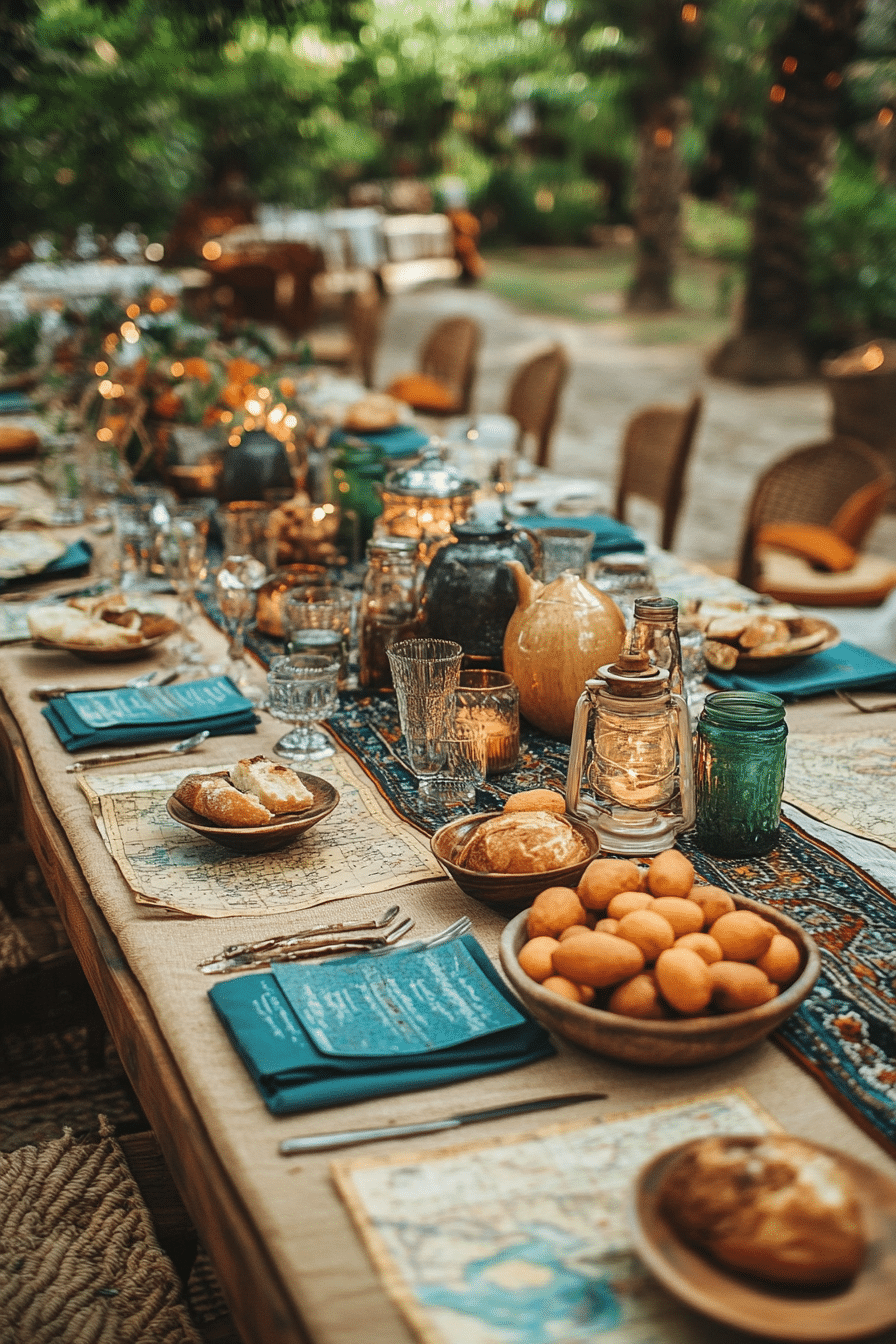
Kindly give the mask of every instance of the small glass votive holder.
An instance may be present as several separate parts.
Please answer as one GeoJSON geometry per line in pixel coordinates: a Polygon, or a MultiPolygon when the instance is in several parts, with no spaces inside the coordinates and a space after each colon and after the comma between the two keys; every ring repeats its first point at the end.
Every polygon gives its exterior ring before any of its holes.
{"type": "Polygon", "coordinates": [[[463,804],[469,806],[475,805],[477,788],[483,785],[486,772],[485,742],[476,732],[467,732],[463,725],[454,725],[440,738],[440,748],[444,756],[444,763],[436,775],[419,779],[419,800],[436,807],[463,804]]]}
{"type": "Polygon", "coordinates": [[[480,737],[485,746],[487,774],[494,775],[513,768],[518,761],[520,744],[519,711],[519,690],[512,678],[502,671],[482,669],[466,669],[461,671],[455,695],[455,722],[480,737]]]}
{"type": "Polygon", "coordinates": [[[271,510],[270,503],[249,500],[229,502],[218,509],[217,518],[222,534],[224,555],[250,555],[265,564],[266,569],[268,564],[268,527],[271,510]]]}

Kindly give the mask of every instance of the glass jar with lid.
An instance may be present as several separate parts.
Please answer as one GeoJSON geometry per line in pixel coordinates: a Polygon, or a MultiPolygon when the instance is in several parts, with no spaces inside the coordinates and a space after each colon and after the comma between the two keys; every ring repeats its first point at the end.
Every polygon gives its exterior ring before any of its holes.
{"type": "Polygon", "coordinates": [[[684,695],[681,642],[678,630],[678,602],[672,598],[639,596],[634,601],[633,624],[630,640],[631,650],[645,655],[655,667],[664,669],[669,673],[668,688],[673,694],[684,695]]]}
{"type": "Polygon", "coordinates": [[[444,445],[433,439],[417,463],[389,474],[381,488],[383,511],[376,527],[376,536],[389,535],[406,537],[422,543],[429,558],[437,545],[448,537],[453,523],[464,521],[470,513],[478,487],[477,481],[463,479],[443,457],[444,445]]]}
{"type": "Polygon", "coordinates": [[[750,857],[768,853],[778,840],[786,758],[787,729],[784,702],[772,693],[730,691],[711,693],[706,699],[697,732],[696,795],[696,842],[705,852],[722,857],[750,857]]]}
{"type": "Polygon", "coordinates": [[[419,547],[416,539],[398,536],[385,536],[369,540],[366,549],[368,567],[362,586],[359,623],[360,662],[359,679],[360,686],[375,689],[391,688],[393,684],[387,653],[392,644],[402,640],[414,638],[420,633],[420,583],[423,572],[418,557],[419,547]]]}

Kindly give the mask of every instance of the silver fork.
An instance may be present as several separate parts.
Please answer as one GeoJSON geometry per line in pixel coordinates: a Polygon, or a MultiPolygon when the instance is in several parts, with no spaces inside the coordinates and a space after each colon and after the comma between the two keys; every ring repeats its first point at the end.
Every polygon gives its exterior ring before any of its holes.
{"type": "MultiPolygon", "coordinates": [[[[441,945],[472,931],[472,925],[469,917],[463,916],[441,931],[426,938],[405,945],[399,950],[403,951],[414,951],[427,950],[441,945]]],[[[385,948],[371,951],[371,956],[382,955],[391,949],[385,948]]]]}

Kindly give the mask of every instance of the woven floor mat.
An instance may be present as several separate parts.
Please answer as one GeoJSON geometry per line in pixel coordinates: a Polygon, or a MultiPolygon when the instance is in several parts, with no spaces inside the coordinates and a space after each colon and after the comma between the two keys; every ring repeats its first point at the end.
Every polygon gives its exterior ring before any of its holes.
{"type": "Polygon", "coordinates": [[[147,1211],[119,1147],[104,1121],[98,1139],[79,1142],[69,1133],[47,1144],[25,1147],[0,1158],[0,1344],[167,1344],[200,1344],[200,1337],[192,1324],[173,1265],[158,1246],[147,1211]]]}

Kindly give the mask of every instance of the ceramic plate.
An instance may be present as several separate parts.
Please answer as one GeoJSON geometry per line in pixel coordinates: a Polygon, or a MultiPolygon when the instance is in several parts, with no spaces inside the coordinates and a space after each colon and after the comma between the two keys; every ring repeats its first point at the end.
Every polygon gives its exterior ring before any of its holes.
{"type": "Polygon", "coordinates": [[[154,650],[180,628],[176,626],[175,629],[136,644],[113,647],[99,647],[67,641],[53,641],[35,638],[32,642],[38,647],[71,653],[85,661],[100,663],[116,663],[141,658],[154,650]]]}
{"type": "Polygon", "coordinates": [[[796,639],[814,637],[818,640],[809,647],[772,655],[760,655],[747,651],[739,652],[735,672],[751,673],[780,670],[821,652],[834,647],[841,642],[841,634],[831,622],[817,618],[804,617],[788,622],[796,639]]]}
{"type": "MultiPolygon", "coordinates": [[[[240,853],[262,853],[285,847],[317,823],[330,815],[339,803],[340,795],[330,783],[316,776],[295,771],[303,785],[312,793],[314,800],[309,808],[299,813],[281,814],[279,818],[264,825],[253,827],[226,827],[215,824],[191,810],[172,795],[167,801],[167,811],[173,820],[216,843],[240,853]]],[[[229,780],[227,772],[213,772],[229,780]]]]}
{"type": "Polygon", "coordinates": [[[869,1242],[865,1264],[851,1284],[832,1290],[791,1289],[733,1273],[682,1240],[659,1211],[659,1191],[666,1174],[697,1141],[683,1144],[658,1156],[641,1171],[634,1189],[631,1212],[634,1245],[641,1258],[666,1289],[693,1308],[722,1323],[767,1337],[818,1344],[827,1341],[854,1340],[896,1324],[896,1183],[880,1171],[846,1154],[816,1145],[819,1151],[835,1157],[855,1180],[869,1242]]]}

